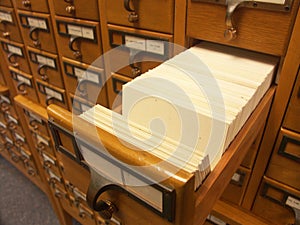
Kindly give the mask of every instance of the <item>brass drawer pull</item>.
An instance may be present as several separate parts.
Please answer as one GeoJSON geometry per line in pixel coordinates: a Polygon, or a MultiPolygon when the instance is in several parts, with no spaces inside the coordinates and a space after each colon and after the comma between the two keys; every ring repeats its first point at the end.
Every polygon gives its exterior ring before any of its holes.
{"type": "Polygon", "coordinates": [[[7,126],[8,126],[8,129],[11,130],[16,130],[17,128],[16,124],[12,121],[10,121],[7,126]]]}
{"type": "Polygon", "coordinates": [[[36,119],[31,119],[29,123],[30,127],[34,129],[35,130],[37,130],[39,128],[38,125],[38,121],[34,120],[36,119]]]}
{"type": "Polygon", "coordinates": [[[82,55],[79,49],[80,48],[79,44],[80,46],[80,43],[78,43],[78,40],[81,38],[76,36],[71,36],[69,43],[69,48],[72,52],[73,50],[73,54],[76,59],[78,59],[82,57],[82,55]]]}
{"type": "Polygon", "coordinates": [[[29,8],[31,7],[31,1],[29,0],[23,0],[22,3],[24,7],[29,8]]]}
{"type": "Polygon", "coordinates": [[[24,82],[19,82],[17,85],[17,89],[20,94],[22,95],[26,95],[27,94],[26,85],[24,82]]]}
{"type": "Polygon", "coordinates": [[[142,51],[138,51],[131,49],[130,50],[129,64],[132,70],[132,76],[134,77],[139,76],[142,72],[140,67],[136,61],[135,63],[135,59],[140,53],[143,54],[143,52],[142,51]]]}
{"type": "Polygon", "coordinates": [[[54,100],[56,99],[52,96],[47,96],[45,102],[47,106],[50,105],[53,100],[54,100]]]}
{"type": "Polygon", "coordinates": [[[9,53],[8,56],[8,60],[11,65],[12,66],[16,68],[20,67],[19,66],[19,64],[16,60],[16,54],[12,53],[9,53]]]}
{"type": "Polygon", "coordinates": [[[130,0],[124,0],[124,8],[130,13],[128,17],[128,21],[132,23],[137,22],[139,20],[139,16],[138,15],[135,11],[135,10],[130,7],[130,0]]]}
{"type": "Polygon", "coordinates": [[[38,32],[39,28],[35,27],[31,27],[30,29],[29,36],[31,40],[32,40],[35,47],[40,47],[40,43],[41,44],[38,38],[38,32]]]}
{"type": "Polygon", "coordinates": [[[2,112],[4,112],[4,113],[9,111],[10,107],[10,105],[6,102],[2,102],[1,104],[0,102],[0,107],[2,112]]]}
{"type": "Polygon", "coordinates": [[[70,5],[68,6],[67,6],[65,10],[66,10],[67,13],[71,14],[75,14],[76,9],[74,5],[70,5]]]}
{"type": "Polygon", "coordinates": [[[10,35],[10,32],[7,31],[2,33],[4,38],[9,39],[10,35]]]}

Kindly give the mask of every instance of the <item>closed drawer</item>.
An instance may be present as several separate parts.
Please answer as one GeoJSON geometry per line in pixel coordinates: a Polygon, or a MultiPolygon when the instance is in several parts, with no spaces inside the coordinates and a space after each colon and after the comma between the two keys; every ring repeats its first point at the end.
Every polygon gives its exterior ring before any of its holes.
{"type": "Polygon", "coordinates": [[[10,130],[12,132],[17,132],[23,134],[23,131],[18,119],[15,117],[9,114],[5,114],[5,118],[7,125],[8,130],[10,130]]]}
{"type": "Polygon", "coordinates": [[[74,115],[79,115],[88,110],[92,108],[95,104],[92,103],[87,101],[84,99],[74,95],[70,93],[69,96],[69,103],[71,106],[71,110],[74,115]]]}
{"type": "Polygon", "coordinates": [[[108,25],[109,34],[110,40],[110,45],[112,48],[117,47],[107,56],[110,57],[110,68],[113,73],[117,72],[126,76],[133,78],[157,66],[170,57],[172,53],[171,48],[169,44],[173,40],[173,36],[171,35],[164,34],[142,30],[139,30],[112,25],[108,25]]]}
{"type": "Polygon", "coordinates": [[[34,78],[30,75],[10,67],[10,74],[13,82],[12,82],[14,86],[17,93],[18,94],[22,95],[35,102],[39,102],[35,87],[33,79],[34,78]]]}
{"type": "Polygon", "coordinates": [[[300,118],[300,72],[298,72],[297,80],[296,81],[292,94],[288,108],[286,114],[284,121],[283,126],[287,128],[295,131],[300,133],[300,122],[299,124],[300,118]]]}
{"type": "Polygon", "coordinates": [[[41,12],[45,13],[49,12],[48,3],[48,1],[46,0],[17,0],[16,3],[17,8],[20,9],[27,10],[35,12],[41,12]]]}
{"type": "Polygon", "coordinates": [[[20,70],[26,73],[31,73],[27,58],[25,51],[24,45],[15,42],[4,40],[6,39],[1,38],[0,40],[1,42],[2,48],[5,54],[4,55],[5,58],[8,66],[10,66],[20,70]]]}
{"type": "Polygon", "coordinates": [[[63,56],[83,62],[88,64],[92,64],[98,57],[102,55],[102,50],[100,34],[100,26],[98,22],[94,22],[75,19],[70,19],[62,17],[56,17],[56,23],[58,35],[58,43],[60,52],[63,56]]]}
{"type": "Polygon", "coordinates": [[[295,216],[292,208],[288,205],[292,205],[298,202],[298,208],[300,201],[300,192],[274,181],[268,178],[264,178],[264,179],[261,185],[260,190],[255,200],[253,208],[253,212],[259,216],[271,221],[271,224],[286,225],[295,224],[295,216]]]}
{"type": "Polygon", "coordinates": [[[112,74],[112,76],[108,79],[107,84],[108,95],[109,107],[115,111],[121,112],[120,111],[121,106],[122,102],[122,85],[132,80],[133,79],[117,74],[112,74]]]}
{"type": "Polygon", "coordinates": [[[10,93],[9,93],[7,88],[2,86],[0,89],[6,90],[4,92],[0,92],[0,112],[4,113],[5,114],[9,114],[15,116],[17,115],[12,101],[11,98],[10,93]]]}
{"type": "Polygon", "coordinates": [[[24,148],[18,148],[18,150],[20,153],[20,160],[21,160],[23,164],[25,169],[30,176],[33,177],[37,176],[37,171],[34,160],[32,156],[31,152],[24,148]]]}
{"type": "Polygon", "coordinates": [[[19,42],[23,42],[22,37],[20,33],[17,20],[13,9],[12,8],[0,7],[0,27],[1,37],[4,38],[14,41],[19,42]]]}
{"type": "Polygon", "coordinates": [[[54,0],[53,2],[54,6],[55,14],[58,15],[77,18],[81,19],[94,20],[99,20],[99,16],[98,1],[96,0],[90,0],[88,3],[84,0],[68,1],[54,0]]]}
{"type": "Polygon", "coordinates": [[[46,178],[50,186],[52,187],[56,185],[61,186],[63,185],[63,179],[59,172],[55,168],[54,170],[51,168],[46,167],[46,169],[44,166],[46,178]]]}
{"type": "Polygon", "coordinates": [[[206,3],[208,1],[188,0],[187,23],[187,35],[190,37],[203,40],[230,45],[261,52],[277,55],[284,55],[287,42],[288,42],[290,29],[293,23],[293,18],[298,7],[295,0],[293,6],[288,6],[291,11],[287,11],[282,6],[280,12],[251,8],[240,7],[234,11],[232,18],[232,22],[237,34],[236,38],[229,40],[231,35],[224,36],[225,30],[229,29],[226,25],[225,21],[226,13],[226,9],[225,5],[206,3]]]}
{"type": "Polygon", "coordinates": [[[246,168],[240,167],[235,173],[232,178],[230,182],[225,190],[222,195],[221,198],[235,204],[240,205],[243,199],[244,194],[247,187],[247,186],[251,172],[250,170],[246,168]]]}
{"type": "Polygon", "coordinates": [[[33,12],[20,11],[18,12],[20,20],[21,30],[23,34],[24,42],[27,46],[29,46],[37,48],[54,53],[56,53],[57,52],[54,35],[50,18],[50,15],[46,14],[35,13],[33,12]]]}
{"type": "Polygon", "coordinates": [[[68,109],[67,99],[66,97],[65,90],[63,89],[58,88],[49,84],[45,82],[40,80],[36,80],[37,90],[40,102],[42,106],[46,107],[50,104],[56,104],[66,109],[68,109]]]}
{"type": "Polygon", "coordinates": [[[102,0],[105,7],[104,9],[106,13],[108,23],[111,23],[121,25],[128,26],[136,28],[162,32],[167,33],[173,33],[174,13],[174,0],[156,0],[152,1],[142,0],[125,0],[127,1],[120,0],[112,1],[106,0],[102,0]]]}
{"type": "Polygon", "coordinates": [[[28,52],[32,73],[36,78],[41,79],[46,82],[59,88],[60,88],[64,89],[64,85],[63,80],[61,74],[58,58],[58,56],[44,51],[40,51],[36,49],[29,47],[27,48],[28,52]]]}
{"type": "Polygon", "coordinates": [[[13,7],[12,4],[11,0],[1,0],[0,3],[1,6],[13,7]]]}
{"type": "Polygon", "coordinates": [[[42,165],[44,169],[48,170],[49,169],[55,173],[56,174],[60,174],[60,173],[57,160],[56,159],[53,155],[48,153],[45,151],[40,151],[39,156],[40,154],[40,160],[42,165]]]}
{"type": "Polygon", "coordinates": [[[299,177],[300,173],[300,135],[290,131],[283,129],[281,129],[280,133],[271,158],[266,174],[270,177],[283,183],[291,186],[299,190],[300,190],[300,181],[299,177]]]}
{"type": "Polygon", "coordinates": [[[5,77],[4,73],[1,67],[2,66],[0,62],[0,86],[6,86],[7,85],[4,77],[5,77]]]}
{"type": "Polygon", "coordinates": [[[19,149],[24,148],[24,149],[28,150],[31,148],[28,145],[27,141],[24,134],[22,133],[16,132],[12,132],[12,135],[14,143],[18,150],[19,149]]]}
{"type": "Polygon", "coordinates": [[[50,155],[54,155],[54,151],[52,146],[50,138],[39,133],[37,133],[31,130],[31,133],[34,144],[37,151],[37,152],[41,153],[42,152],[46,152],[50,154],[50,155]]]}
{"type": "Polygon", "coordinates": [[[77,96],[91,103],[96,104],[100,104],[106,106],[107,104],[107,100],[106,87],[104,86],[105,78],[105,74],[104,69],[92,66],[62,57],[62,63],[64,74],[64,78],[66,86],[68,93],[72,94],[77,96]]]}
{"type": "Polygon", "coordinates": [[[47,121],[43,119],[43,118],[31,111],[24,109],[23,109],[25,117],[25,119],[30,130],[34,131],[34,132],[43,134],[43,136],[49,136],[49,134],[47,126],[47,121]]]}

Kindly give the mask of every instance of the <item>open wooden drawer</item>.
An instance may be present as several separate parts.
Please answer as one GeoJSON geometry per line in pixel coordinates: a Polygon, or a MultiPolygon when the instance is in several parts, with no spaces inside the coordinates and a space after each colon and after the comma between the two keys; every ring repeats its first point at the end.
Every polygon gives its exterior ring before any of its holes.
{"type": "MultiPolygon", "coordinates": [[[[136,224],[136,220],[143,224],[174,224],[178,225],[193,224],[204,224],[206,218],[212,209],[215,203],[221,195],[232,176],[239,166],[255,138],[258,130],[262,127],[268,115],[272,99],[275,91],[275,87],[271,87],[266,94],[222,157],[220,161],[201,186],[194,192],[194,185],[195,179],[194,175],[181,170],[171,177],[157,184],[149,185],[146,192],[118,185],[98,175],[94,168],[90,168],[92,176],[87,198],[90,205],[99,211],[101,216],[108,220],[111,219],[119,221],[123,224],[136,224]],[[152,194],[150,199],[145,198],[147,190],[152,194]],[[98,180],[94,179],[98,176],[98,180]],[[152,218],[150,222],[148,218],[152,218]]],[[[157,178],[157,176],[168,173],[173,169],[171,165],[159,168],[153,167],[142,167],[145,165],[152,165],[160,160],[149,153],[142,151],[135,151],[123,145],[118,138],[100,129],[76,116],[72,117],[71,113],[60,107],[55,105],[51,105],[47,108],[48,112],[50,125],[52,132],[58,129],[62,129],[71,135],[73,132],[73,126],[76,126],[76,132],[74,138],[80,136],[80,141],[75,142],[75,154],[77,162],[82,162],[79,152],[79,148],[92,150],[94,156],[96,151],[100,155],[98,148],[100,139],[103,145],[110,153],[123,162],[132,165],[139,166],[137,170],[141,179],[157,178]]],[[[114,163],[103,160],[99,160],[99,164],[105,167],[105,163],[114,163]]],[[[55,137],[57,146],[61,145],[63,140],[55,137]]],[[[119,164],[114,164],[116,170],[111,170],[111,173],[116,173],[119,164]]]]}

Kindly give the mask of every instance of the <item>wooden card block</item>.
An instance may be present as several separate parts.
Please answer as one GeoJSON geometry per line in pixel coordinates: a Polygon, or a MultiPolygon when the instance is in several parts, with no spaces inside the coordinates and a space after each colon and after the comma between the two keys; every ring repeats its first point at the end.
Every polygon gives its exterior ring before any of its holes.
{"type": "Polygon", "coordinates": [[[131,13],[125,9],[123,0],[117,0],[113,2],[108,0],[101,0],[104,2],[107,19],[108,23],[143,29],[162,32],[171,34],[173,31],[174,15],[174,11],[175,7],[174,0],[157,0],[153,1],[141,0],[128,1],[130,6],[138,16],[138,20],[135,22],[129,22],[129,18],[131,13]]]}
{"type": "Polygon", "coordinates": [[[99,17],[98,4],[97,0],[92,0],[87,3],[85,0],[80,0],[72,1],[68,2],[68,1],[55,0],[53,1],[54,5],[55,14],[57,15],[76,18],[80,19],[95,20],[99,20],[99,17]]]}
{"type": "Polygon", "coordinates": [[[58,34],[57,42],[61,55],[84,63],[91,64],[96,60],[102,55],[102,48],[101,41],[100,26],[98,22],[94,22],[90,21],[82,20],[56,16],[56,31],[58,34]]]}
{"type": "Polygon", "coordinates": [[[279,12],[248,8],[241,7],[234,12],[234,19],[237,30],[237,38],[228,42],[224,37],[224,32],[226,28],[225,19],[226,11],[226,7],[221,5],[201,2],[195,2],[192,0],[188,0],[187,23],[187,36],[192,38],[214,42],[229,45],[243,48],[275,55],[284,55],[293,23],[295,13],[298,7],[298,0],[294,1],[291,12],[279,12]]]}
{"type": "Polygon", "coordinates": [[[46,0],[36,0],[24,1],[16,0],[15,2],[18,9],[26,10],[36,12],[48,13],[49,11],[48,5],[48,1],[46,0]]]}
{"type": "Polygon", "coordinates": [[[286,130],[282,128],[278,138],[267,170],[266,175],[278,181],[300,190],[300,135],[296,133],[286,130]]]}
{"type": "Polygon", "coordinates": [[[19,43],[6,40],[7,39],[0,38],[1,46],[4,53],[4,56],[7,66],[10,66],[20,70],[26,73],[31,73],[30,67],[28,62],[25,50],[24,45],[19,43]]]}
{"type": "Polygon", "coordinates": [[[19,29],[17,20],[15,14],[14,10],[11,8],[4,7],[0,7],[0,16],[1,14],[0,22],[1,20],[0,27],[0,32],[1,37],[6,39],[18,42],[23,42],[23,40],[19,29]]]}
{"type": "Polygon", "coordinates": [[[48,83],[57,87],[60,88],[64,89],[64,85],[61,73],[58,57],[58,55],[49,53],[44,51],[41,51],[37,49],[29,47],[27,47],[29,59],[29,62],[31,67],[32,73],[36,78],[41,79],[48,83]]]}
{"type": "Polygon", "coordinates": [[[53,53],[57,52],[56,46],[56,42],[54,37],[54,33],[52,27],[52,23],[49,14],[44,14],[33,12],[22,11],[18,11],[18,15],[20,20],[20,27],[22,34],[23,32],[24,43],[28,46],[29,46],[53,53]]]}

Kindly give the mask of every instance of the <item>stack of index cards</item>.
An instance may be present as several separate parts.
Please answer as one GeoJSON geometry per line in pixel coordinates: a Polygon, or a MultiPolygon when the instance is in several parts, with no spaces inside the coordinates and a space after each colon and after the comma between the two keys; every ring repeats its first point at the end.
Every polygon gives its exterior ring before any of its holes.
{"type": "Polygon", "coordinates": [[[160,158],[169,162],[182,169],[195,174],[196,181],[195,189],[201,184],[210,170],[214,168],[229,145],[240,130],[270,86],[273,78],[277,63],[276,58],[244,50],[204,42],[183,52],[131,81],[123,86],[123,92],[122,115],[114,113],[98,105],[80,116],[113,134],[114,130],[118,130],[118,137],[133,145],[146,150],[160,158]]]}

